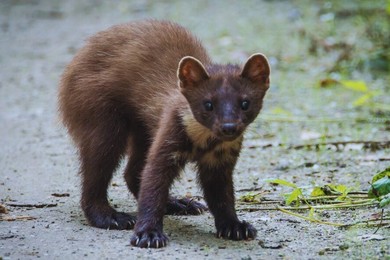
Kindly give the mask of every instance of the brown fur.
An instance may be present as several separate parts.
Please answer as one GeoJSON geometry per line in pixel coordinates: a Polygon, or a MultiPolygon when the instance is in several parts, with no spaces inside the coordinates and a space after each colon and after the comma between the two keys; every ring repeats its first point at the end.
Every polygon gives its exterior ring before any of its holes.
{"type": "Polygon", "coordinates": [[[170,22],[149,20],[115,26],[90,38],[85,47],[81,49],[66,69],[60,82],[59,106],[63,121],[79,150],[82,181],[82,207],[90,225],[102,228],[127,229],[132,228],[136,220],[134,216],[114,210],[107,201],[107,189],[111,178],[121,159],[127,154],[129,158],[124,175],[129,189],[138,200],[138,218],[131,244],[141,247],[157,247],[166,246],[167,238],[163,232],[163,214],[200,214],[206,209],[202,204],[188,199],[176,199],[169,196],[170,186],[188,160],[195,162],[199,173],[199,181],[204,191],[205,199],[214,217],[218,236],[236,240],[255,238],[256,231],[250,224],[238,220],[235,212],[232,173],[239,154],[245,129],[256,117],[262,106],[262,101],[269,84],[269,64],[262,54],[252,55],[244,66],[213,64],[199,41],[186,30],[178,25],[170,22]]]}

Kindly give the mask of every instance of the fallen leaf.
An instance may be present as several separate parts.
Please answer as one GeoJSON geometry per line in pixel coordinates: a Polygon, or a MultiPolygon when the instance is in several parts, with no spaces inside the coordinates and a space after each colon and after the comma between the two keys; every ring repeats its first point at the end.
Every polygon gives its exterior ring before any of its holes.
{"type": "Polygon", "coordinates": [[[331,87],[339,83],[337,80],[330,78],[326,78],[321,80],[320,79],[319,86],[323,88],[331,87]]]}
{"type": "Polygon", "coordinates": [[[286,110],[281,107],[276,107],[272,109],[271,112],[273,114],[277,115],[281,115],[292,116],[292,113],[290,111],[286,110]]]}
{"type": "Polygon", "coordinates": [[[368,90],[366,83],[363,81],[362,81],[344,80],[339,82],[345,87],[352,90],[360,92],[367,92],[368,90]]]}
{"type": "Polygon", "coordinates": [[[370,93],[366,93],[368,94],[365,94],[361,96],[357,99],[353,101],[353,106],[361,106],[365,104],[372,98],[372,94],[370,93]]]}
{"type": "Polygon", "coordinates": [[[289,182],[285,180],[279,179],[271,179],[273,180],[268,180],[266,181],[272,184],[282,185],[285,186],[295,188],[299,188],[293,183],[289,182]]]}
{"type": "Polygon", "coordinates": [[[300,136],[301,140],[308,140],[317,139],[321,137],[322,135],[320,133],[312,131],[302,131],[300,136]]]}
{"type": "Polygon", "coordinates": [[[7,208],[3,205],[1,203],[0,206],[0,213],[7,214],[8,212],[7,208]]]}
{"type": "Polygon", "coordinates": [[[283,245],[279,243],[269,242],[265,243],[265,241],[261,240],[258,243],[262,248],[267,249],[279,249],[283,248],[283,245]]]}

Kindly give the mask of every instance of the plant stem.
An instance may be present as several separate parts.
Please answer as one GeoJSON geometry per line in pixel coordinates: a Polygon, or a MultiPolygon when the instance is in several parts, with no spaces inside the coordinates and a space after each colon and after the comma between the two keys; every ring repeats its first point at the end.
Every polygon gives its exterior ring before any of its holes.
{"type": "Polygon", "coordinates": [[[344,226],[345,224],[329,222],[325,222],[318,219],[316,219],[304,216],[290,211],[280,207],[277,208],[277,209],[287,214],[312,222],[323,224],[335,226],[344,226]]]}

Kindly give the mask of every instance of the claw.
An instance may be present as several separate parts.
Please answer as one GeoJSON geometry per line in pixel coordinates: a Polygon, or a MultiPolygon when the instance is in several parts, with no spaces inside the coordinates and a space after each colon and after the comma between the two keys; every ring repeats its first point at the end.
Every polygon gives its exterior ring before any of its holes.
{"type": "Polygon", "coordinates": [[[139,241],[140,240],[138,236],[135,244],[137,247],[139,243],[139,241]]]}
{"type": "Polygon", "coordinates": [[[248,237],[249,239],[249,232],[247,228],[245,234],[247,239],[248,237]]]}
{"type": "Polygon", "coordinates": [[[148,241],[147,246],[147,248],[150,248],[150,241],[148,241]]]}
{"type": "Polygon", "coordinates": [[[198,213],[201,214],[202,214],[202,210],[199,208],[197,208],[198,213]]]}
{"type": "Polygon", "coordinates": [[[238,240],[240,237],[239,231],[236,232],[237,238],[238,240]]]}
{"type": "Polygon", "coordinates": [[[156,244],[156,248],[159,248],[159,241],[157,239],[156,244]]]}
{"type": "Polygon", "coordinates": [[[231,231],[229,231],[227,235],[228,239],[230,237],[231,231]]]}

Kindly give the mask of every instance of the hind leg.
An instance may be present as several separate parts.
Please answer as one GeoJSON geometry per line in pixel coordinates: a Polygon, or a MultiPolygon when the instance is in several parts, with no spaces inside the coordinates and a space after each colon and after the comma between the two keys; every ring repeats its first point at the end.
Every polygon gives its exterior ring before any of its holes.
{"type": "Polygon", "coordinates": [[[126,147],[127,131],[126,123],[115,121],[106,121],[103,125],[88,132],[87,136],[81,139],[80,150],[82,185],[82,197],[81,202],[84,213],[89,223],[93,226],[106,229],[130,229],[134,226],[136,218],[128,214],[122,212],[118,212],[110,206],[107,197],[107,190],[112,177],[113,173],[117,167],[126,147]]]}

